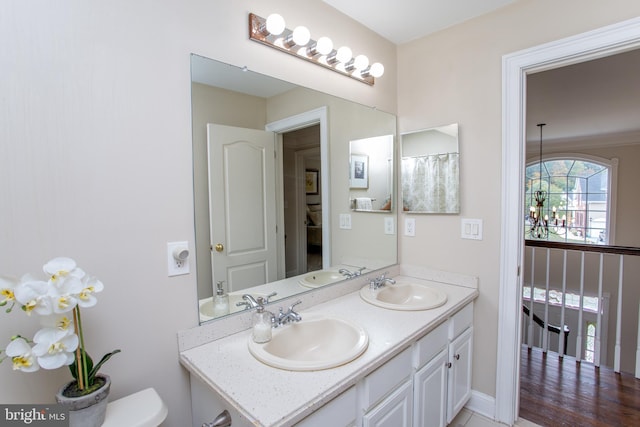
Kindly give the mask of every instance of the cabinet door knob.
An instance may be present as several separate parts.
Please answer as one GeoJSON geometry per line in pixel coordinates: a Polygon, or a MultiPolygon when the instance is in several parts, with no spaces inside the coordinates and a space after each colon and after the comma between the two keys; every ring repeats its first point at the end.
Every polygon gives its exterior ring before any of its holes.
{"type": "Polygon", "coordinates": [[[461,359],[460,358],[460,354],[457,354],[453,357],[457,360],[461,359]]]}
{"type": "Polygon", "coordinates": [[[445,365],[449,370],[452,366],[452,363],[451,362],[447,362],[445,365]]]}
{"type": "Polygon", "coordinates": [[[215,245],[214,248],[217,252],[221,252],[225,249],[224,248],[223,244],[219,243],[215,245]]]}

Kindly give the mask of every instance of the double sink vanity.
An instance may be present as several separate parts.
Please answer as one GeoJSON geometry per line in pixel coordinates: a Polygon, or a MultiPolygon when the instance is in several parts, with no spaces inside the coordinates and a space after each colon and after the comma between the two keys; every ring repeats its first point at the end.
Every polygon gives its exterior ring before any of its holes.
{"type": "Polygon", "coordinates": [[[301,300],[295,307],[302,320],[274,328],[272,340],[260,345],[251,339],[251,310],[230,318],[179,333],[180,360],[191,376],[193,427],[209,423],[223,410],[228,410],[234,426],[427,426],[446,426],[470,398],[473,326],[473,301],[478,295],[476,278],[413,267],[393,266],[386,278],[378,271],[358,276],[340,283],[267,306],[267,310],[275,311],[281,303],[283,310],[301,300]]]}

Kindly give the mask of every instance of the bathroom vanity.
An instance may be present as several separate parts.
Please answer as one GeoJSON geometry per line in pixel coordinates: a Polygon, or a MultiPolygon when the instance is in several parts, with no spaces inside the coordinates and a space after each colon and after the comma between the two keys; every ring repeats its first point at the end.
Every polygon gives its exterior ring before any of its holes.
{"type": "Polygon", "coordinates": [[[415,283],[428,285],[447,294],[447,301],[439,307],[420,311],[391,310],[365,302],[358,291],[364,282],[352,283],[358,290],[306,309],[304,300],[299,312],[302,317],[316,315],[337,316],[361,326],[368,332],[368,348],[355,360],[334,368],[315,371],[292,371],[271,367],[257,360],[248,350],[251,331],[245,330],[180,351],[180,361],[189,372],[191,379],[193,426],[200,426],[211,421],[225,408],[232,414],[233,426],[385,426],[446,426],[466,403],[471,393],[471,372],[473,340],[473,302],[478,294],[476,279],[465,276],[456,283],[419,279],[405,274],[394,277],[398,284],[415,283]]]}

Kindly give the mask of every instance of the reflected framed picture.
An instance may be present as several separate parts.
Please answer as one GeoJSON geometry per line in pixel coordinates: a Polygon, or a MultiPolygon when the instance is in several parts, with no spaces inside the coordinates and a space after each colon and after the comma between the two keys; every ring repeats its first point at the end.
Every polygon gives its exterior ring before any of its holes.
{"type": "Polygon", "coordinates": [[[368,188],[368,156],[359,154],[351,154],[350,161],[350,188],[357,188],[364,189],[368,188]]]}
{"type": "Polygon", "coordinates": [[[305,174],[305,184],[306,194],[311,195],[318,195],[318,183],[319,173],[317,169],[306,169],[305,174]]]}

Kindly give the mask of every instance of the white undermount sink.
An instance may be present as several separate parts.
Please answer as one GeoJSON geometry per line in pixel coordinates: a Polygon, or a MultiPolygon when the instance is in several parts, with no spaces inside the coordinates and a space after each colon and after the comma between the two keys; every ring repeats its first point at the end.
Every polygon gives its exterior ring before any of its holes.
{"type": "Polygon", "coordinates": [[[447,294],[441,290],[428,285],[413,283],[399,283],[391,285],[386,285],[376,290],[371,290],[368,285],[364,287],[360,290],[360,295],[363,300],[371,304],[384,308],[395,310],[415,311],[432,309],[444,305],[447,301],[447,294]]]}
{"type": "Polygon", "coordinates": [[[312,272],[302,277],[298,282],[303,286],[311,288],[315,288],[337,282],[337,281],[344,280],[345,276],[336,271],[328,270],[321,270],[312,272]]]}
{"type": "Polygon", "coordinates": [[[299,322],[291,323],[279,328],[274,329],[271,341],[263,344],[256,343],[249,337],[249,350],[256,359],[270,366],[291,371],[312,371],[333,368],[347,363],[359,357],[368,347],[368,335],[364,329],[348,320],[336,316],[310,315],[303,314],[303,319],[299,322]]]}

